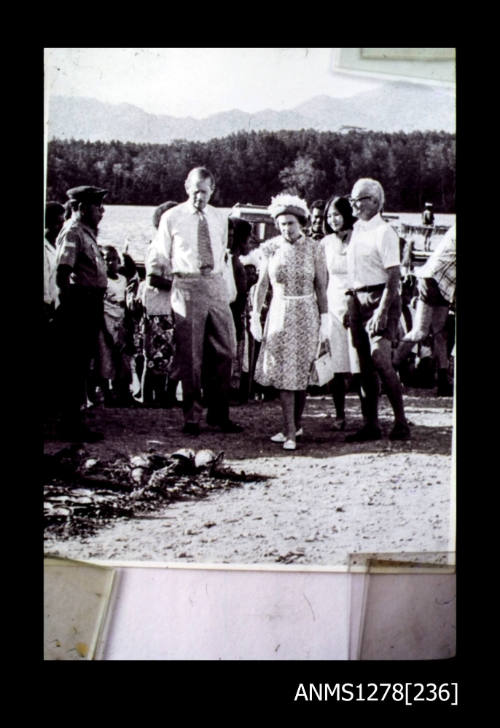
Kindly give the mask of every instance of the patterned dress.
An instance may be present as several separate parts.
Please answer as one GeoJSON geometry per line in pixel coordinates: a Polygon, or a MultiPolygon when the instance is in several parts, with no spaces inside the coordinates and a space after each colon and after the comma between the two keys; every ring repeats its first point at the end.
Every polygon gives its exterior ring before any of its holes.
{"type": "Polygon", "coordinates": [[[280,236],[270,240],[260,246],[264,258],[267,262],[267,270],[257,285],[255,293],[258,307],[264,298],[270,281],[272,288],[272,298],[264,329],[262,342],[256,366],[255,380],[262,385],[285,390],[306,390],[311,367],[317,352],[319,328],[319,312],[314,286],[315,276],[320,266],[324,266],[323,248],[309,238],[303,237],[293,244],[286,241],[280,236]]]}
{"type": "Polygon", "coordinates": [[[142,288],[142,300],[144,313],[142,319],[142,327],[141,331],[144,345],[144,365],[152,376],[166,376],[171,374],[174,351],[174,317],[171,304],[171,292],[151,286],[147,281],[149,276],[153,274],[162,278],[169,278],[168,265],[164,255],[154,247],[150,246],[146,258],[146,281],[142,288]]]}
{"type": "Polygon", "coordinates": [[[174,343],[174,319],[170,303],[170,293],[145,284],[143,291],[144,314],[142,318],[142,327],[141,331],[144,345],[145,366],[152,375],[159,376],[165,376],[170,375],[175,348],[174,343]]]}

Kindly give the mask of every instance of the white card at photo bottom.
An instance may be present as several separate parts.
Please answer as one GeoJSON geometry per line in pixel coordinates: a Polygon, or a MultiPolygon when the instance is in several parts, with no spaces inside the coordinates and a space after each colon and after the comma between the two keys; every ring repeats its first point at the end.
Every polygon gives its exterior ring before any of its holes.
{"type": "Polygon", "coordinates": [[[102,633],[113,590],[115,569],[93,564],[62,559],[46,558],[44,562],[44,660],[91,660],[95,658],[99,639],[102,633]]]}

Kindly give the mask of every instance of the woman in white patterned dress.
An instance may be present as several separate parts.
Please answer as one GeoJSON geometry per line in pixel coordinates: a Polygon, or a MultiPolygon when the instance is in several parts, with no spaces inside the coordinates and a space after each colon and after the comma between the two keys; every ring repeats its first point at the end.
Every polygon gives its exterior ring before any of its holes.
{"type": "Polygon", "coordinates": [[[286,450],[296,450],[296,438],[302,434],[301,420],[305,402],[310,369],[317,352],[318,341],[326,341],[328,337],[328,322],[326,288],[326,270],[323,253],[318,243],[305,236],[304,231],[310,217],[306,202],[295,196],[284,194],[273,197],[269,210],[281,234],[263,243],[259,249],[262,254],[262,263],[254,293],[251,329],[253,336],[258,340],[263,339],[256,366],[255,380],[264,386],[271,386],[279,390],[283,417],[283,431],[270,438],[275,442],[281,442],[286,450]],[[272,287],[272,298],[263,333],[260,322],[260,313],[270,283],[272,287]]]}
{"type": "Polygon", "coordinates": [[[330,346],[335,372],[332,384],[332,393],[336,414],[334,429],[345,430],[345,409],[346,379],[348,374],[359,373],[359,363],[357,354],[351,340],[350,332],[344,325],[344,317],[347,311],[347,299],[345,293],[348,288],[346,255],[355,220],[349,200],[343,197],[332,196],[325,205],[324,226],[326,235],[319,244],[324,251],[328,276],[327,292],[330,334],[330,346]]]}

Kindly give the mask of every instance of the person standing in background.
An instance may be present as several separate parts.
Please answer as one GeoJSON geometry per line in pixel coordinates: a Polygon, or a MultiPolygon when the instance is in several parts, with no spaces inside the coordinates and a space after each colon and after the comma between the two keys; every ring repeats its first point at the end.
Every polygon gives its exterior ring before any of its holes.
{"type": "Polygon", "coordinates": [[[319,241],[324,237],[324,227],[325,203],[323,200],[319,199],[312,203],[310,207],[311,217],[311,222],[309,236],[312,240],[319,241]]]}
{"type": "Polygon", "coordinates": [[[430,202],[426,202],[422,214],[422,225],[426,227],[424,234],[424,251],[430,251],[431,241],[434,224],[434,219],[433,204],[430,202]]]}
{"type": "MultiPolygon", "coordinates": [[[[158,246],[151,245],[147,253],[145,263],[146,277],[142,292],[143,315],[142,322],[144,361],[141,382],[142,402],[144,406],[161,407],[169,407],[175,404],[177,381],[171,377],[172,364],[174,352],[174,316],[171,305],[171,281],[168,271],[168,262],[158,246]]],[[[157,231],[162,214],[178,205],[176,201],[167,201],[156,208],[153,217],[153,225],[157,231]]]]}
{"type": "Polygon", "coordinates": [[[53,320],[55,308],[58,304],[58,289],[56,283],[56,262],[57,258],[56,245],[56,241],[64,222],[65,207],[58,202],[50,201],[46,203],[45,212],[44,260],[44,311],[46,320],[53,320]]]}
{"type": "Polygon", "coordinates": [[[99,333],[99,346],[96,367],[104,397],[104,405],[114,407],[129,407],[135,404],[130,389],[132,379],[130,361],[130,351],[131,345],[127,323],[127,277],[120,272],[121,262],[118,251],[114,246],[106,245],[102,249],[107,268],[108,283],[104,298],[104,310],[103,325],[99,333]]]}
{"type": "Polygon", "coordinates": [[[57,258],[56,245],[56,240],[64,222],[64,216],[65,210],[63,205],[54,201],[48,201],[45,208],[44,265],[44,294],[42,332],[44,345],[43,366],[43,403],[45,412],[56,409],[55,394],[55,368],[58,357],[56,347],[57,343],[55,325],[56,309],[59,303],[59,292],[56,283],[56,262],[57,258]]]}
{"type": "Polygon", "coordinates": [[[415,343],[423,342],[431,332],[433,337],[433,354],[437,364],[437,396],[452,396],[453,388],[448,376],[449,362],[446,326],[450,308],[455,303],[456,283],[456,228],[454,224],[446,233],[425,264],[416,270],[418,285],[418,295],[413,325],[397,348],[394,357],[394,365],[399,366],[408,356],[415,343]]]}
{"type": "Polygon", "coordinates": [[[236,289],[236,298],[230,305],[235,326],[237,349],[233,364],[231,378],[231,397],[239,402],[241,396],[240,387],[242,378],[245,341],[245,315],[249,285],[246,268],[240,258],[246,256],[250,251],[252,231],[252,226],[248,221],[229,217],[229,247],[236,289]]]}

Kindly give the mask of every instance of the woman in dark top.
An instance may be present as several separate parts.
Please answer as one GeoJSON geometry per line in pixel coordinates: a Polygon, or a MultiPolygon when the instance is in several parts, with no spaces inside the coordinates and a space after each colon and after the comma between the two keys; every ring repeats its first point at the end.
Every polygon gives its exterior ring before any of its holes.
{"type": "Polygon", "coordinates": [[[229,242],[228,246],[231,252],[233,271],[237,294],[235,299],[230,305],[233,316],[236,331],[237,349],[236,356],[233,362],[233,367],[231,379],[231,390],[236,399],[240,400],[240,389],[243,361],[245,337],[245,314],[248,290],[250,286],[244,264],[240,261],[240,257],[249,254],[252,232],[252,225],[248,221],[232,217],[228,218],[229,226],[229,242]]]}

